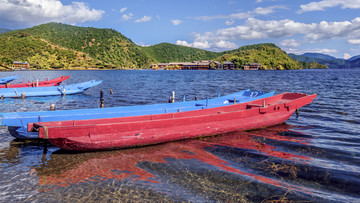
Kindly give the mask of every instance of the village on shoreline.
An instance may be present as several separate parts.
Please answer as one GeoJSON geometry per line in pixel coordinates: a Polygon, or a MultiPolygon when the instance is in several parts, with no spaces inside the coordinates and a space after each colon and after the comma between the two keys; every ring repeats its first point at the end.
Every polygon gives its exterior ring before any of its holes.
{"type": "MultiPolygon", "coordinates": [[[[151,70],[258,70],[261,68],[261,64],[257,63],[250,63],[247,65],[241,67],[237,66],[234,62],[230,61],[226,61],[223,63],[221,63],[217,61],[207,60],[208,61],[203,61],[181,62],[177,62],[163,63],[153,64],[148,68],[151,70]]],[[[31,70],[29,62],[15,61],[14,60],[12,68],[7,70],[9,71],[22,70],[31,70]]],[[[89,70],[89,68],[84,68],[78,67],[80,68],[71,68],[74,70],[89,70]]],[[[90,68],[92,69],[96,69],[97,70],[99,68],[90,68]]],[[[125,69],[127,68],[122,68],[125,69]]]]}
{"type": "Polygon", "coordinates": [[[176,62],[164,63],[152,64],[150,68],[152,70],[240,70],[258,70],[261,68],[261,64],[255,63],[250,63],[241,67],[238,67],[234,62],[230,61],[226,61],[222,63],[215,61],[208,60],[207,61],[203,61],[181,62],[176,62]]]}

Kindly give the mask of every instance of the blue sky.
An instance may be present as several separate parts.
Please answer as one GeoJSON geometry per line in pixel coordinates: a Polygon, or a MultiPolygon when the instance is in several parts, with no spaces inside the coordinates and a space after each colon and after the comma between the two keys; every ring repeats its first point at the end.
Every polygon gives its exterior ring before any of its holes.
{"type": "Polygon", "coordinates": [[[233,49],[246,45],[261,43],[274,43],[289,53],[301,54],[307,52],[324,53],[340,58],[348,58],[360,54],[360,0],[304,0],[300,1],[288,0],[156,0],[119,0],[115,1],[105,0],[72,1],[68,0],[0,0],[0,28],[19,29],[26,28],[49,22],[60,22],[78,26],[115,29],[136,43],[145,46],[165,42],[204,49],[212,51],[221,51],[233,49]]]}

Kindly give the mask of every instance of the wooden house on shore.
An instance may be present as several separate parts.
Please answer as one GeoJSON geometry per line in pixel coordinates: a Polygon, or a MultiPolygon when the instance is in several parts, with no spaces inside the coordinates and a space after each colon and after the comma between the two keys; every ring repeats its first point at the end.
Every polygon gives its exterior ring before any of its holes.
{"type": "Polygon", "coordinates": [[[28,62],[15,61],[14,60],[12,69],[17,70],[29,70],[30,68],[30,66],[28,62]]]}
{"type": "MultiPolygon", "coordinates": [[[[220,62],[216,61],[194,61],[190,62],[178,62],[164,63],[152,64],[149,69],[156,70],[213,70],[217,69],[230,70],[234,70],[238,68],[234,62],[230,61],[225,61],[222,65],[220,62]]],[[[261,68],[261,64],[255,63],[251,63],[242,67],[245,70],[258,70],[261,68]]]]}
{"type": "Polygon", "coordinates": [[[224,61],[223,65],[223,69],[226,70],[234,70],[236,67],[235,63],[231,61],[224,61]]]}
{"type": "Polygon", "coordinates": [[[255,63],[251,63],[248,65],[244,66],[244,70],[259,70],[261,68],[261,64],[255,63]]]}

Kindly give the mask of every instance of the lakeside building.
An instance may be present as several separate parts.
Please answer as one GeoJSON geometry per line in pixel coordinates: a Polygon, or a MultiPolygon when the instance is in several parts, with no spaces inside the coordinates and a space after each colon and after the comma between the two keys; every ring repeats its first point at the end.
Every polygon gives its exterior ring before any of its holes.
{"type": "Polygon", "coordinates": [[[225,61],[223,64],[223,69],[226,70],[234,70],[236,67],[235,63],[231,61],[225,61]]]}
{"type": "Polygon", "coordinates": [[[26,70],[30,69],[30,66],[28,62],[15,61],[14,60],[12,69],[17,70],[26,70]]]}
{"type": "Polygon", "coordinates": [[[250,64],[243,67],[244,70],[259,70],[261,68],[261,64],[255,63],[250,63],[250,64]]]}
{"type": "Polygon", "coordinates": [[[150,69],[155,70],[171,69],[188,70],[203,70],[218,69],[222,69],[222,65],[220,62],[216,61],[194,61],[192,62],[178,62],[164,63],[152,64],[150,68],[150,69]]]}
{"type": "MultiPolygon", "coordinates": [[[[195,61],[191,62],[176,62],[164,63],[152,64],[149,69],[156,70],[214,70],[218,69],[223,70],[234,70],[238,68],[234,62],[230,61],[225,61],[222,65],[220,62],[216,61],[195,61]]],[[[249,64],[244,66],[240,69],[247,70],[258,70],[261,68],[261,64],[255,63],[251,63],[249,64]]]]}

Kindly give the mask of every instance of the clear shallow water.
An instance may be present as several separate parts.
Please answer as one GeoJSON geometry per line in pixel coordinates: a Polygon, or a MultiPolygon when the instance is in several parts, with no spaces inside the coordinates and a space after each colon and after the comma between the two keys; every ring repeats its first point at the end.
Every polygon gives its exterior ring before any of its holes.
{"type": "Polygon", "coordinates": [[[51,146],[44,147],[45,143],[14,140],[5,127],[0,127],[0,202],[44,202],[127,201],[195,201],[199,202],[216,201],[257,202],[274,200],[324,202],[360,202],[360,138],[359,134],[360,114],[360,79],[360,70],[303,70],[299,71],[34,71],[0,72],[0,77],[12,75],[21,75],[23,79],[31,80],[53,78],[63,75],[72,75],[66,84],[86,81],[91,79],[104,80],[101,85],[88,90],[84,94],[61,97],[38,97],[22,99],[8,99],[0,100],[0,112],[48,110],[53,102],[57,109],[98,108],[100,90],[105,91],[105,106],[138,105],[165,102],[174,90],[179,102],[185,94],[187,99],[215,97],[218,91],[223,95],[249,88],[263,91],[317,93],[317,98],[311,104],[300,109],[300,117],[294,115],[283,125],[246,132],[234,132],[201,139],[187,140],[137,148],[101,152],[83,153],[68,153],[51,146]],[[108,94],[111,88],[115,94],[108,94]]]}

